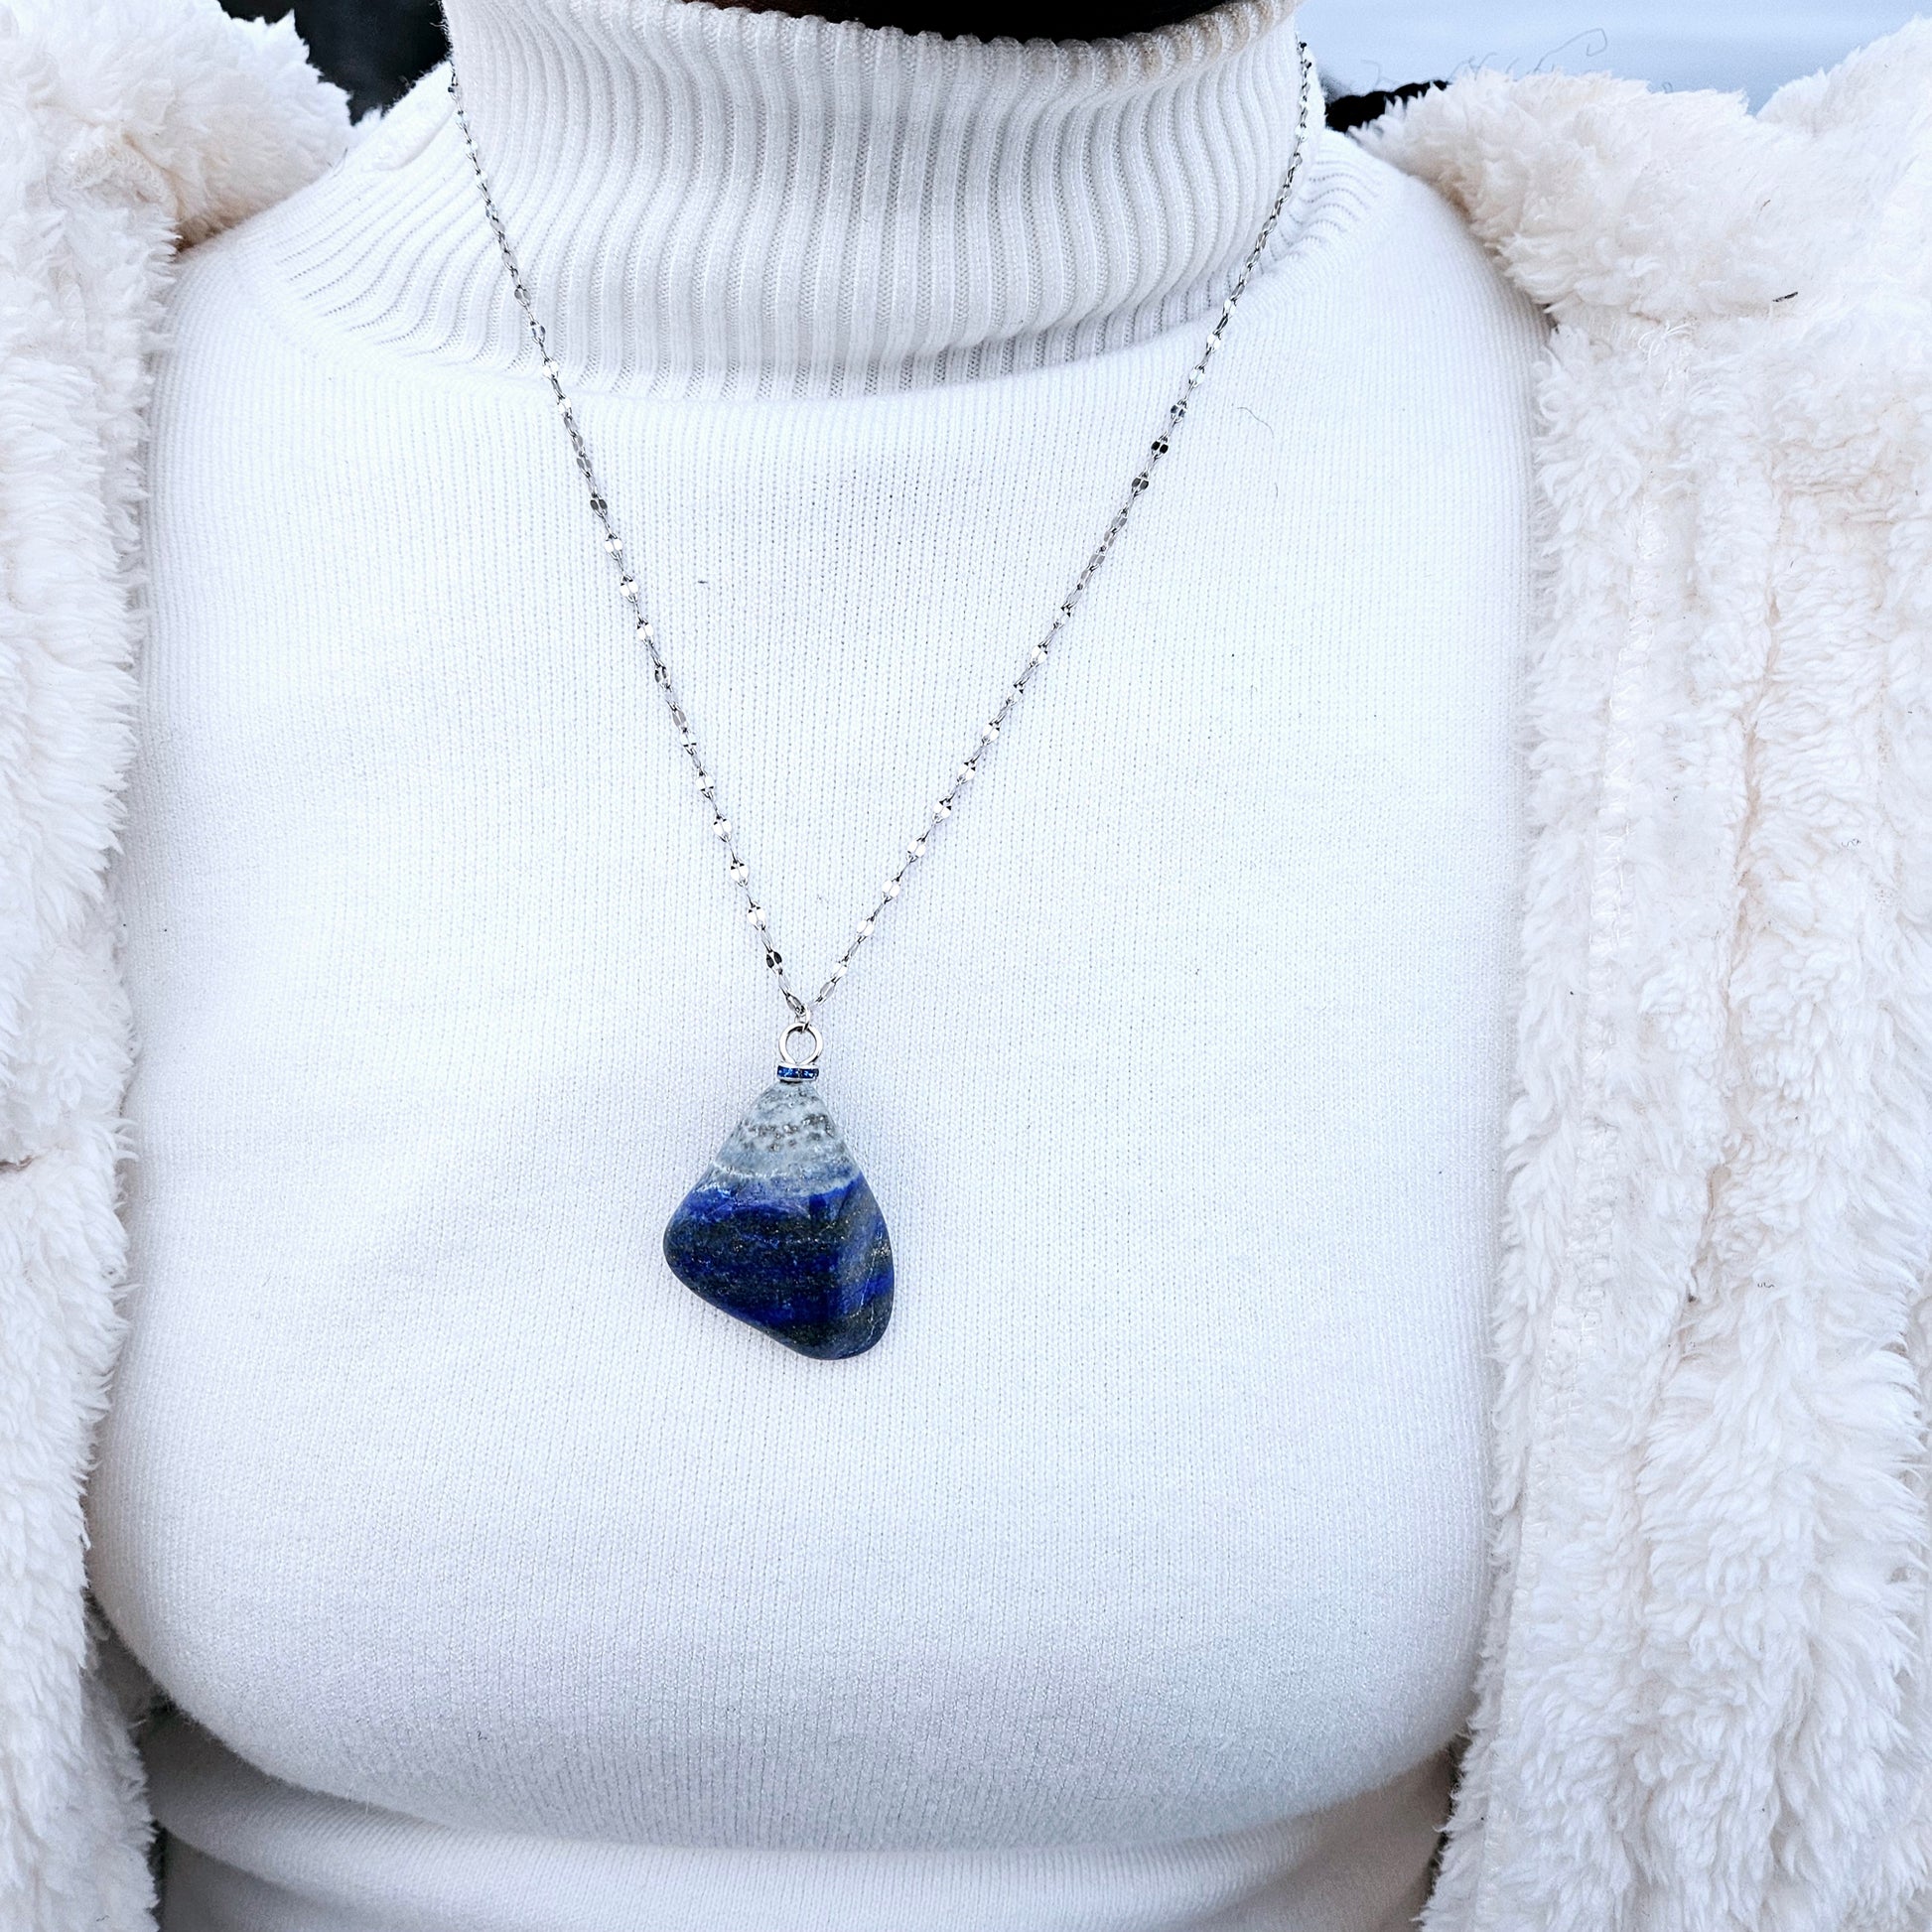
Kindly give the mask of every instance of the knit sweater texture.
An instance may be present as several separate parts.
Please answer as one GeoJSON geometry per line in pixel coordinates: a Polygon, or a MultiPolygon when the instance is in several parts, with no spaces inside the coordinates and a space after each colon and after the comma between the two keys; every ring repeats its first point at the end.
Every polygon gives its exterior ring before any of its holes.
{"type": "MultiPolygon", "coordinates": [[[[189,257],[151,418],[148,645],[118,901],[135,1029],[129,1334],[91,1495],[95,1592],[180,1712],[147,1740],[172,1928],[1119,1932],[1152,1924],[1380,1932],[1421,1908],[1481,1628],[1487,1297],[1495,1274],[1520,851],[1516,702],[1528,636],[1529,389],[1545,326],[1430,190],[1313,125],[1304,187],[1132,529],[827,1013],[826,1090],[892,1218],[900,1296],[885,1342],[856,1363],[808,1362],[703,1307],[663,1267],[662,1223],[770,1066],[781,1015],[629,623],[485,226],[440,71],[325,181],[189,257]]],[[[1289,11],[1247,0],[1176,29],[1095,50],[954,42],[662,0],[466,0],[452,16],[471,119],[775,939],[814,985],[944,786],[1157,433],[1295,149],[1302,74],[1289,11]]]]}
{"type": "MultiPolygon", "coordinates": [[[[1423,1920],[1432,1931],[1919,1932],[1932,1914],[1932,1666],[1928,1665],[1927,1276],[1932,1275],[1932,802],[1926,656],[1932,636],[1932,29],[1916,27],[1780,95],[1765,108],[1591,77],[1472,75],[1378,125],[1363,145],[1433,184],[1553,330],[1535,372],[1531,511],[1535,606],[1519,711],[1527,781],[1514,1063],[1502,1140],[1501,1253],[1491,1290],[1488,1524],[1482,1637],[1444,1858],[1423,1920]]],[[[286,31],[225,20],[210,0],[15,0],[0,36],[0,1923],[10,1932],[139,1932],[151,1923],[137,1676],[87,1613],[81,1498],[125,1321],[129,1015],[106,888],[139,722],[150,381],[176,246],[212,236],[312,181],[344,146],[343,115],[286,31]]],[[[1161,1553],[1177,1588],[1190,1553],[1161,1553]]]]}

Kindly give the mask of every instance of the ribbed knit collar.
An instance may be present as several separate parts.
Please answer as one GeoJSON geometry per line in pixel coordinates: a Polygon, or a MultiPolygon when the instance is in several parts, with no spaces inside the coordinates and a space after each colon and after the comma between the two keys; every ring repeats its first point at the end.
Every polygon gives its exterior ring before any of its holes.
{"type": "MultiPolygon", "coordinates": [[[[1300,76],[1291,0],[1234,0],[1172,28],[1094,43],[979,42],[674,0],[449,0],[470,121],[558,358],[579,387],[662,394],[819,394],[918,386],[1062,361],[1136,341],[1212,309],[1256,233],[1294,147],[1300,76]]],[[[438,69],[282,225],[277,252],[299,295],[343,327],[404,349],[503,368],[533,361],[494,256],[438,69]]],[[[1282,226],[1274,250],[1289,248],[1318,190],[1282,226]]]]}

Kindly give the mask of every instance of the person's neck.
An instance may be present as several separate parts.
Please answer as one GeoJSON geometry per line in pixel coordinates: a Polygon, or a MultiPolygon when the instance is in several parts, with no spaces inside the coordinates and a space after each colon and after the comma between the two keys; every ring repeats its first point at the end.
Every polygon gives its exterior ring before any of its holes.
{"type": "MultiPolygon", "coordinates": [[[[555,353],[577,385],[666,393],[802,394],[912,386],[1064,361],[1208,314],[1254,238],[1294,149],[1301,78],[1291,0],[1238,0],[1149,35],[1089,43],[964,41],[678,0],[448,0],[454,50],[469,118],[555,353]]],[[[440,77],[431,78],[371,141],[356,195],[323,202],[287,257],[308,295],[350,326],[441,354],[504,365],[532,360],[491,247],[440,77]]],[[[1299,213],[1291,212],[1273,246],[1292,246],[1299,213]]]]}

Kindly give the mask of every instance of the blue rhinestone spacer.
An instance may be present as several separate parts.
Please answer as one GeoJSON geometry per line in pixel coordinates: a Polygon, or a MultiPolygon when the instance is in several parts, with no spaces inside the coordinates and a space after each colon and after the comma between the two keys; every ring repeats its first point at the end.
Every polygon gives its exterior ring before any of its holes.
{"type": "Polygon", "coordinates": [[[815,1067],[799,1067],[780,1064],[776,1069],[777,1077],[782,1081],[793,1082],[816,1080],[819,1070],[815,1067]]]}

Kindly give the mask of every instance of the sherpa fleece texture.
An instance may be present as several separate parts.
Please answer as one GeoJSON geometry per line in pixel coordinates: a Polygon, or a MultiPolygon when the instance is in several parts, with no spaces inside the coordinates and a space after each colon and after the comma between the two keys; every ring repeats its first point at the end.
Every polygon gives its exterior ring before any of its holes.
{"type": "MultiPolygon", "coordinates": [[[[1928,1276],[1932,1224],[1932,27],[1914,27],[1750,116],[1738,101],[1587,78],[1470,76],[1379,126],[1366,139],[1453,200],[1508,272],[1555,318],[1537,444],[1544,609],[1526,721],[1533,816],[1505,1266],[1497,1295],[1495,1591],[1478,1704],[1431,1928],[1443,1932],[1916,1932],[1932,1923],[1932,1658],[1928,1658],[1928,1276]]],[[[343,143],[342,104],[301,65],[291,37],[224,21],[209,0],[43,0],[0,44],[0,1932],[135,1932],[151,1923],[137,1771],[120,1715],[95,1675],[82,1611],[80,1481],[114,1347],[121,1245],[113,1185],[128,1038],[101,895],[129,736],[144,372],[173,240],[206,234],[308,180],[343,143]]]]}
{"type": "Polygon", "coordinates": [[[1518,1093],[1509,1126],[1506,1257],[1498,1298],[1494,1591],[1476,1714],[1444,1869],[1426,1921],[1431,1928],[1643,1928],[1645,1932],[1899,1932],[1932,1924],[1926,1450],[1932,1175],[1932,24],[1924,21],[1750,114],[1728,95],[1656,95],[1615,79],[1475,75],[1379,124],[1367,144],[1444,191],[1512,278],[1557,321],[1540,394],[1538,542],[1546,610],[1529,691],[1530,824],[1518,1093]]]}
{"type": "Polygon", "coordinates": [[[212,5],[137,0],[49,0],[0,13],[0,1927],[6,1932],[128,1932],[151,1922],[145,1807],[123,1717],[97,1671],[84,1605],[81,1483],[120,1329],[114,1299],[124,1259],[115,1193],[129,1035],[103,898],[103,875],[130,747],[138,584],[135,522],[149,360],[174,245],[235,220],[311,179],[342,145],[347,125],[341,97],[310,70],[291,29],[231,24],[212,5]]]}

